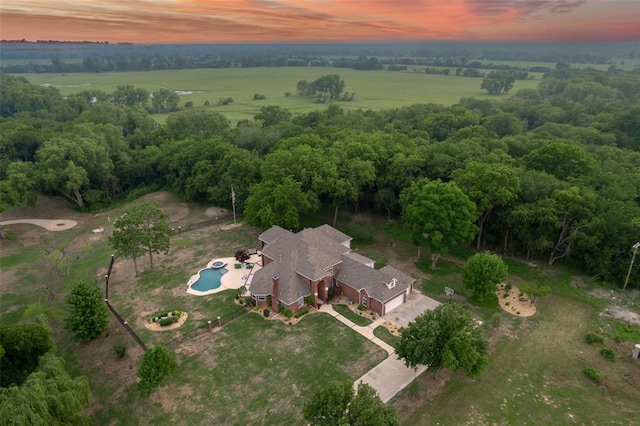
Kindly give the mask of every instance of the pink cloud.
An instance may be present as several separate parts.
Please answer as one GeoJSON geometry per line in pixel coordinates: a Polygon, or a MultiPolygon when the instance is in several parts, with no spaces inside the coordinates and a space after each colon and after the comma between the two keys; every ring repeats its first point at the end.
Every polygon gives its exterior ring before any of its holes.
{"type": "Polygon", "coordinates": [[[28,0],[3,0],[0,4],[1,36],[7,39],[38,39],[127,41],[148,43],[173,42],[325,41],[398,40],[549,40],[555,37],[559,40],[638,40],[640,3],[617,0],[604,2],[595,0],[455,0],[440,1],[420,0],[173,0],[28,0]]]}

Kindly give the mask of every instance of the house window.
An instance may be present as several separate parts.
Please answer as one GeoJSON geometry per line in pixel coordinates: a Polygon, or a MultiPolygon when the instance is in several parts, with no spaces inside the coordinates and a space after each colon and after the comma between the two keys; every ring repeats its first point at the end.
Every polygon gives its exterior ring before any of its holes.
{"type": "Polygon", "coordinates": [[[257,299],[259,301],[264,301],[266,300],[266,296],[258,296],[257,299]]]}
{"type": "Polygon", "coordinates": [[[363,295],[362,297],[362,301],[361,303],[364,307],[368,307],[368,297],[363,295]]]}
{"type": "Polygon", "coordinates": [[[301,297],[297,300],[297,304],[298,308],[301,308],[303,306],[304,302],[304,298],[302,297],[301,297]]]}

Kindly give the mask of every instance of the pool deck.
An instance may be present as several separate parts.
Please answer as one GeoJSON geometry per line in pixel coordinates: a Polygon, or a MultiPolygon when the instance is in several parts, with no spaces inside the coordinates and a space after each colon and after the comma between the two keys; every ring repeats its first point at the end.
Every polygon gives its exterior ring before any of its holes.
{"type": "Polygon", "coordinates": [[[246,285],[248,287],[256,270],[261,268],[260,262],[261,258],[261,253],[251,255],[246,264],[252,264],[254,268],[248,269],[244,267],[237,269],[234,266],[237,262],[234,257],[220,258],[212,259],[204,269],[210,268],[214,262],[219,261],[226,263],[225,268],[228,272],[221,276],[221,287],[212,290],[204,291],[192,290],[191,285],[199,279],[200,271],[189,278],[187,285],[187,293],[200,296],[210,295],[222,291],[232,289],[238,289],[246,285]]]}

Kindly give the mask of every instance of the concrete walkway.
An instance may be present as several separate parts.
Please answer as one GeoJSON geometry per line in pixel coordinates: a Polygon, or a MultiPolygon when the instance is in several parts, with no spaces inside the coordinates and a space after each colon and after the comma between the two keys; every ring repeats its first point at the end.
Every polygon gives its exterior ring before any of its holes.
{"type": "Polygon", "coordinates": [[[330,315],[347,326],[365,337],[385,350],[390,355],[395,352],[393,347],[373,335],[373,330],[386,321],[384,318],[380,318],[368,326],[359,326],[354,323],[334,310],[331,304],[322,304],[319,310],[330,315]]]}
{"type": "Polygon", "coordinates": [[[389,354],[388,358],[379,364],[353,383],[355,388],[360,382],[366,383],[373,387],[378,393],[383,402],[388,401],[411,382],[418,375],[425,371],[427,367],[421,367],[415,370],[406,367],[403,361],[396,356],[394,348],[373,335],[373,330],[387,320],[380,318],[367,326],[358,326],[348,319],[336,312],[330,304],[324,304],[320,307],[320,311],[328,314],[368,339],[385,350],[389,354]]]}

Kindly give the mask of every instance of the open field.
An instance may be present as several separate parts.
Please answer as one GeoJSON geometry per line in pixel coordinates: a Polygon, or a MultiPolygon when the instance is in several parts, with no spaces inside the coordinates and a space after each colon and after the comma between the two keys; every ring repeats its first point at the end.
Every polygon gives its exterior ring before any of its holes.
{"type": "MultiPolygon", "coordinates": [[[[70,275],[61,282],[51,308],[47,309],[58,347],[73,374],[87,374],[92,388],[91,424],[125,424],[192,425],[301,424],[301,406],[316,386],[332,379],[355,379],[386,357],[381,349],[325,314],[310,314],[292,326],[248,312],[218,329],[186,341],[175,347],[180,365],[177,372],[148,400],[139,399],[135,373],[142,351],[114,319],[104,334],[89,344],[76,344],[63,328],[64,297],[75,280],[83,278],[102,282],[111,251],[106,238],[113,229],[109,222],[126,210],[127,204],[96,214],[77,213],[59,200],[42,196],[36,208],[10,209],[0,215],[2,220],[30,217],[75,219],[81,224],[72,230],[53,233],[28,225],[13,225],[5,229],[12,239],[3,242],[0,257],[0,323],[12,323],[22,319],[27,306],[39,300],[44,303],[44,285],[54,285],[43,248],[59,248],[74,259],[70,275]],[[125,342],[128,354],[121,360],[116,359],[114,345],[125,342]],[[90,230],[103,226],[105,234],[93,234],[90,230]]],[[[631,340],[640,337],[640,329],[603,319],[598,315],[610,301],[591,294],[610,294],[585,281],[578,273],[560,266],[549,267],[509,260],[509,283],[546,279],[554,291],[536,302],[539,313],[529,319],[518,319],[497,308],[469,304],[469,294],[461,283],[460,258],[442,257],[435,272],[415,265],[417,248],[408,243],[404,231],[381,217],[364,214],[353,215],[342,209],[337,228],[354,237],[353,245],[360,253],[395,266],[415,276],[423,293],[445,302],[444,286],[455,288],[454,302],[468,304],[476,316],[485,321],[492,348],[489,368],[475,381],[458,374],[425,374],[392,401],[405,425],[456,424],[633,424],[640,398],[640,364],[630,361],[631,340]],[[587,332],[603,334],[605,346],[616,350],[619,359],[613,364],[599,355],[600,346],[583,343],[587,332]],[[599,385],[587,380],[581,372],[591,365],[605,377],[599,385]]],[[[140,277],[135,279],[131,260],[117,260],[110,284],[110,301],[149,346],[170,342],[174,337],[238,310],[233,290],[202,297],[186,294],[187,278],[212,258],[231,255],[236,249],[256,247],[259,230],[246,225],[224,230],[222,223],[173,236],[170,254],[154,257],[155,269],[150,271],[148,257],[139,258],[140,277]],[[151,314],[164,309],[181,309],[190,315],[184,326],[172,331],[152,332],[143,326],[151,314]]],[[[162,204],[173,224],[194,224],[225,213],[222,209],[184,203],[164,191],[142,197],[162,204]]],[[[306,227],[332,221],[332,208],[303,219],[306,227]]],[[[638,310],[637,294],[629,302],[631,309],[638,310]]],[[[468,250],[456,250],[457,255],[473,253],[468,250]]],[[[423,249],[423,259],[430,257],[423,249]]]]}
{"type": "MultiPolygon", "coordinates": [[[[327,106],[295,95],[296,83],[301,80],[312,81],[326,74],[339,74],[345,82],[345,91],[357,93],[354,102],[337,102],[342,107],[348,109],[380,109],[401,107],[420,103],[455,104],[463,97],[496,98],[479,89],[482,79],[436,75],[428,75],[422,72],[361,71],[346,69],[307,67],[284,67],[274,68],[208,69],[113,73],[33,74],[20,74],[34,84],[50,84],[58,88],[63,96],[87,90],[98,90],[110,93],[119,85],[131,85],[153,91],[165,86],[173,90],[193,93],[180,95],[180,107],[190,100],[195,107],[202,107],[207,99],[211,105],[206,108],[223,114],[233,122],[243,119],[252,119],[264,105],[278,105],[291,111],[294,115],[309,112],[327,106]],[[217,106],[218,99],[232,97],[235,103],[225,106],[217,106]],[[255,93],[266,95],[266,100],[252,100],[255,93]],[[284,92],[291,92],[292,96],[286,97],[284,92]]],[[[537,80],[516,81],[513,90],[537,87],[537,80]]]]}

